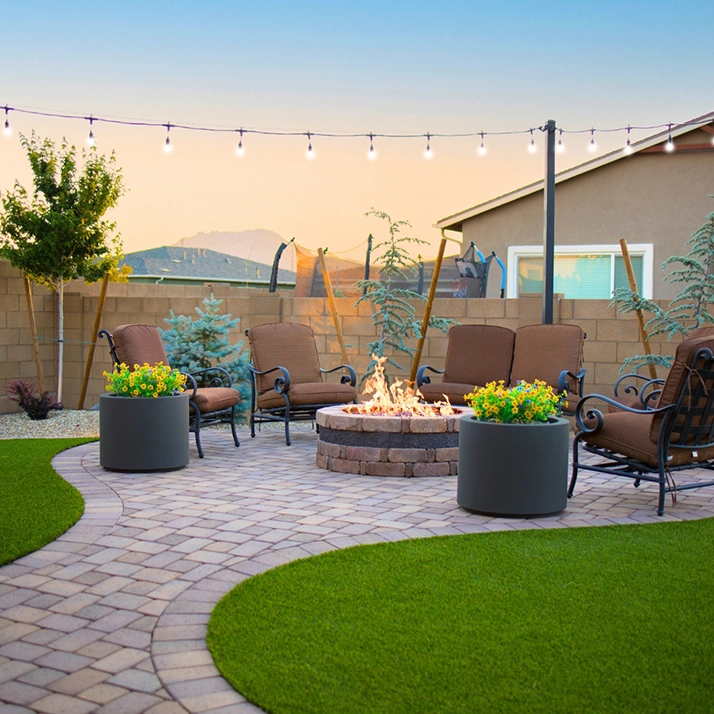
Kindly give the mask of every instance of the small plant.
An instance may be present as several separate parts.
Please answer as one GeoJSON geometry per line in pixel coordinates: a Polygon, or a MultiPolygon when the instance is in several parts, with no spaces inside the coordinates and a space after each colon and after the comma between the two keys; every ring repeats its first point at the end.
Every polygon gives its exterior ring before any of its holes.
{"type": "MultiPolygon", "coordinates": [[[[383,250],[376,260],[379,265],[380,280],[361,280],[355,285],[364,292],[354,305],[367,301],[376,308],[371,318],[372,322],[378,329],[378,338],[368,345],[372,358],[360,380],[360,386],[375,373],[377,363],[376,358],[386,356],[388,363],[402,371],[403,367],[385,353],[385,348],[390,349],[392,354],[401,353],[413,358],[416,350],[406,344],[405,339],[421,338],[421,324],[416,318],[416,309],[412,301],[424,301],[425,297],[414,291],[396,287],[395,282],[405,277],[405,270],[415,272],[416,262],[408,250],[408,244],[427,244],[423,239],[401,235],[402,228],[411,228],[411,224],[404,220],[395,221],[387,213],[373,209],[364,215],[376,217],[387,222],[390,237],[374,246],[374,251],[383,250]]],[[[429,326],[445,332],[456,323],[452,320],[431,316],[429,326]]]]}
{"type": "MultiPolygon", "coordinates": [[[[190,372],[215,366],[220,366],[229,372],[235,389],[239,392],[241,399],[236,408],[237,413],[247,410],[250,400],[250,374],[248,368],[249,356],[248,351],[243,349],[243,340],[233,345],[228,340],[229,331],[236,328],[240,318],[232,319],[230,314],[220,314],[219,309],[223,301],[211,295],[203,300],[205,311],[197,307],[198,320],[184,315],[176,315],[170,310],[171,317],[164,319],[172,328],[160,331],[169,362],[175,367],[185,372],[190,372]]],[[[215,374],[208,373],[206,378],[210,380],[215,374]]],[[[198,386],[209,386],[199,381],[198,386]]]]}
{"type": "MultiPolygon", "coordinates": [[[[647,299],[629,288],[619,288],[615,290],[611,304],[616,306],[618,313],[627,313],[640,309],[653,315],[644,326],[649,337],[667,333],[668,341],[677,335],[685,336],[695,329],[714,324],[714,316],[711,307],[714,302],[714,213],[710,213],[704,223],[686,243],[691,248],[687,256],[671,256],[662,263],[662,271],[672,264],[680,264],[680,268],[673,270],[663,280],[670,283],[683,283],[684,287],[670,303],[666,311],[654,300],[647,299]]],[[[635,371],[649,364],[669,368],[673,361],[673,356],[648,354],[626,358],[620,370],[631,369],[635,371]]]]}
{"type": "Polygon", "coordinates": [[[106,391],[110,392],[117,396],[128,397],[157,397],[169,396],[183,392],[186,381],[186,375],[159,362],[152,367],[147,363],[141,366],[135,365],[132,371],[128,365],[122,363],[116,371],[103,373],[107,380],[106,391]]]}
{"type": "Polygon", "coordinates": [[[507,388],[503,380],[492,382],[481,388],[475,389],[472,393],[465,395],[466,402],[473,409],[476,420],[500,423],[526,424],[547,422],[550,417],[558,416],[566,405],[565,394],[559,395],[551,387],[541,380],[535,380],[532,384],[524,381],[519,381],[515,387],[507,388]]]}
{"type": "Polygon", "coordinates": [[[10,400],[17,403],[23,409],[30,419],[35,420],[40,420],[47,419],[50,411],[54,409],[59,411],[63,409],[63,405],[55,400],[47,390],[41,394],[36,393],[34,384],[24,379],[19,379],[8,383],[6,386],[6,391],[10,400]]]}

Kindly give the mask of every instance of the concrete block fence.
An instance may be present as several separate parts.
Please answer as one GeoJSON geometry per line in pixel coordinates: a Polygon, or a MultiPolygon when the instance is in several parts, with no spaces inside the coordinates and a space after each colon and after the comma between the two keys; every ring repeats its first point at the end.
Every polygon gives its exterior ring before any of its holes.
{"type": "MultiPolygon", "coordinates": [[[[164,320],[172,309],[174,313],[195,316],[195,310],[211,293],[224,301],[222,309],[241,320],[231,339],[234,343],[245,339],[244,330],[268,322],[296,322],[310,325],[315,331],[322,366],[328,368],[341,364],[340,351],[328,302],[326,298],[295,298],[289,290],[272,294],[256,289],[234,288],[218,282],[201,286],[125,283],[110,283],[101,326],[110,330],[121,324],[143,323],[166,327],[164,320]]],[[[617,315],[606,300],[578,300],[558,299],[554,307],[554,322],[580,325],[587,334],[584,350],[584,365],[587,369],[586,391],[610,393],[624,358],[642,352],[635,315],[617,315]]],[[[5,261],[0,261],[0,414],[17,410],[4,394],[5,382],[20,377],[34,379],[35,370],[22,276],[5,261]]],[[[100,286],[74,282],[67,285],[65,303],[65,369],[63,401],[68,408],[76,408],[96,311],[100,286]]],[[[541,301],[537,298],[501,299],[441,299],[435,301],[433,314],[465,324],[485,323],[512,328],[541,322],[541,301]]],[[[349,359],[359,374],[369,361],[368,344],[377,337],[370,320],[371,308],[366,302],[355,307],[353,298],[337,298],[337,304],[349,359]]],[[[57,301],[53,292],[34,285],[33,299],[41,344],[40,349],[47,389],[56,389],[57,301]]],[[[111,367],[108,350],[102,339],[97,347],[84,408],[95,405],[104,388],[103,372],[111,367]]],[[[438,331],[429,331],[420,363],[443,368],[447,342],[446,335],[438,331]]],[[[667,342],[666,337],[652,338],[652,348],[656,353],[673,354],[676,344],[667,342]]],[[[396,360],[408,369],[407,360],[397,355],[396,360]]],[[[417,313],[424,314],[420,303],[417,313]]]]}

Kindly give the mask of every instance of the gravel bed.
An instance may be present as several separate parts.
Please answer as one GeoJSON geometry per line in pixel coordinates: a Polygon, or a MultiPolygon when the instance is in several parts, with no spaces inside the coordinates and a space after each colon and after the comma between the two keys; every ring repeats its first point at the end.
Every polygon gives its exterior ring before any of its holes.
{"type": "Polygon", "coordinates": [[[32,420],[24,413],[16,413],[4,415],[0,415],[0,439],[32,438],[58,438],[99,437],[99,411],[67,410],[51,411],[47,419],[43,420],[32,420]]]}

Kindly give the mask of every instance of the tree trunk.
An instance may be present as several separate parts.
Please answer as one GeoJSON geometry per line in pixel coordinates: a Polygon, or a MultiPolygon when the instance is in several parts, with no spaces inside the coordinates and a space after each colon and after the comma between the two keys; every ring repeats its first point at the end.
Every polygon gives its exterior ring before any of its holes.
{"type": "Polygon", "coordinates": [[[77,410],[82,410],[84,406],[84,402],[91,370],[97,337],[106,297],[110,275],[107,271],[104,276],[98,301],[98,304],[87,359],[77,410]]]}
{"type": "Polygon", "coordinates": [[[63,362],[64,343],[63,339],[64,325],[64,313],[63,309],[64,287],[64,280],[60,277],[58,295],[58,365],[57,388],[57,401],[61,403],[62,401],[63,362]]]}
{"type": "Polygon", "coordinates": [[[41,395],[45,391],[42,367],[39,350],[38,340],[31,286],[29,278],[25,275],[24,280],[25,292],[30,326],[34,357],[37,371],[38,387],[41,395]]]}

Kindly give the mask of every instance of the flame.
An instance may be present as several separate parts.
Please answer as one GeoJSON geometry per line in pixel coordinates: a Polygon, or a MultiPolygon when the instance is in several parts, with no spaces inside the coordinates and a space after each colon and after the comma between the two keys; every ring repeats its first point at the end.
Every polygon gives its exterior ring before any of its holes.
{"type": "Polygon", "coordinates": [[[429,404],[422,403],[423,395],[418,389],[414,389],[408,381],[396,380],[390,387],[385,379],[383,365],[387,358],[373,355],[373,359],[377,362],[374,375],[366,381],[363,395],[373,395],[370,400],[358,405],[347,407],[346,411],[350,413],[386,416],[446,416],[456,413],[445,395],[446,401],[429,404]]]}

